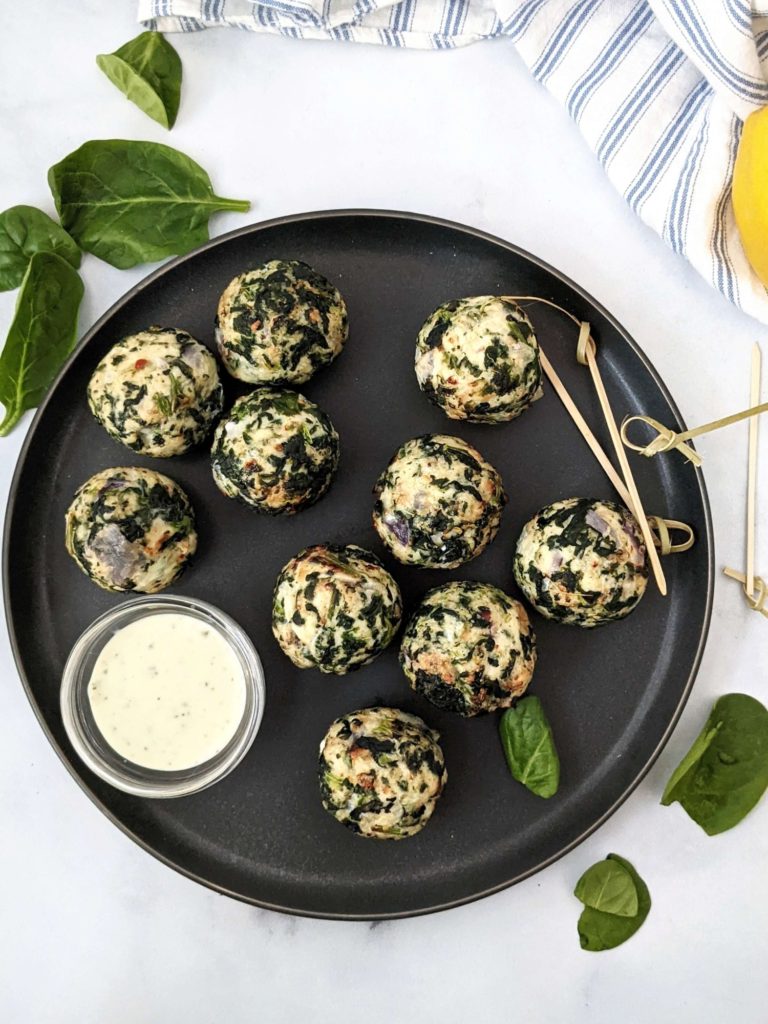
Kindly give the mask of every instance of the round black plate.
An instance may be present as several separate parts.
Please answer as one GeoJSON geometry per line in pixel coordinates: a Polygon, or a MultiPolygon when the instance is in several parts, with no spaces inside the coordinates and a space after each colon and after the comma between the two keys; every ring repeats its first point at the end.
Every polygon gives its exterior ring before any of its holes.
{"type": "MultiPolygon", "coordinates": [[[[4,558],[6,609],[14,652],[33,707],[64,763],[99,807],[130,836],[166,863],[212,888],[263,906],[308,915],[348,918],[396,917],[446,908],[498,890],[542,868],[588,835],[626,798],[659,753],[686,701],[703,648],[712,601],[712,533],[703,479],[674,457],[632,461],[648,510],[692,523],[699,541],[689,553],[665,559],[670,596],[664,601],[653,586],[628,620],[594,632],[559,626],[534,615],[540,655],[533,686],[551,720],[562,761],[561,790],[544,802],[509,777],[493,716],[467,721],[439,711],[412,693],[398,667],[396,643],[371,666],[342,679],[294,668],[278,649],[270,630],[270,597],[275,577],[284,563],[306,544],[356,542],[381,554],[402,586],[407,615],[428,589],[451,578],[488,580],[515,594],[510,557],[521,525],[544,503],[573,495],[615,497],[609,485],[551,389],[515,423],[496,426],[454,424],[420,394],[413,370],[414,340],[421,322],[441,301],[482,293],[541,295],[593,323],[606,384],[617,416],[640,410],[682,430],[676,407],[645,356],[606,312],[561,275],[513,246],[470,229],[424,217],[378,212],[336,212],[287,218],[241,229],[161,268],[125,296],[91,329],[36,416],[20,458],[7,511],[4,558]],[[188,491],[198,512],[200,544],[197,560],[174,589],[216,603],[246,627],[261,653],[267,678],[267,706],[260,733],[244,763],[223,782],[197,795],[170,801],[143,800],[120,793],[93,776],[77,759],[63,732],[57,701],[62,667],[76,637],[96,616],[123,599],[93,586],[64,552],[62,520],[76,486],[98,469],[128,464],[148,465],[172,476],[188,491]],[[352,335],[342,356],[307,385],[306,393],[330,414],[342,438],[341,470],[326,498],[294,518],[262,518],[221,495],[213,485],[206,451],[172,460],[140,459],[111,440],[89,415],[84,392],[94,365],[118,338],[152,324],[179,326],[211,345],[217,297],[231,278],[245,268],[275,257],[304,259],[337,283],[348,302],[352,335]],[[482,556],[456,572],[425,571],[393,564],[370,525],[371,485],[402,441],[428,431],[454,433],[472,442],[501,472],[510,498],[498,538],[482,556]],[[433,820],[419,836],[395,843],[362,840],[338,825],[320,805],[316,775],[317,747],[329,723],[340,714],[380,702],[416,712],[441,733],[450,778],[433,820]]],[[[576,330],[561,314],[542,306],[530,309],[540,340],[606,447],[609,443],[587,371],[575,361],[576,330]]],[[[230,401],[240,389],[227,381],[230,401]]]]}

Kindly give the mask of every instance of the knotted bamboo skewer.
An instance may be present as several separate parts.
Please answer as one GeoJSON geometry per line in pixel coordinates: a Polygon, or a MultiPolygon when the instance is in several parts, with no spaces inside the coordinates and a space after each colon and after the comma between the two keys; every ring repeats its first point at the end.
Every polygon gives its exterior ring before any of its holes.
{"type": "MultiPolygon", "coordinates": [[[[656,548],[656,539],[644,510],[627,458],[596,360],[596,344],[591,336],[589,324],[579,320],[572,314],[555,303],[537,296],[504,296],[513,302],[536,301],[554,308],[572,320],[580,329],[577,351],[577,360],[589,368],[614,448],[623,476],[617,473],[544,353],[540,350],[540,357],[543,369],[587,443],[618,492],[638,521],[648,553],[655,580],[662,595],[667,593],[666,580],[656,548]]],[[[666,548],[665,553],[689,548],[693,542],[693,532],[688,526],[677,521],[666,521],[659,547],[666,548]],[[670,541],[669,529],[680,529],[689,531],[688,540],[681,545],[673,546],[670,541]]],[[[659,517],[650,517],[653,521],[660,522],[659,517]]]]}
{"type": "Polygon", "coordinates": [[[745,574],[731,568],[727,567],[723,570],[724,575],[742,584],[747,602],[753,610],[758,611],[768,619],[768,586],[762,578],[758,576],[754,577],[755,592],[751,595],[747,593],[746,584],[747,578],[745,574]]]}
{"type": "MultiPolygon", "coordinates": [[[[748,440],[748,472],[746,524],[747,528],[746,551],[746,590],[749,597],[754,597],[755,577],[756,512],[757,462],[757,453],[759,420],[755,417],[750,418],[748,440]]],[[[752,352],[750,383],[750,402],[754,407],[760,402],[761,382],[761,352],[759,346],[756,342],[752,352]]]]}
{"type": "Polygon", "coordinates": [[[705,434],[748,418],[756,417],[768,411],[768,402],[760,404],[756,403],[744,410],[684,432],[674,432],[653,418],[642,415],[634,415],[624,419],[621,429],[621,438],[625,446],[649,458],[661,453],[676,449],[690,462],[698,468],[702,463],[701,456],[684,442],[705,434]],[[635,422],[642,422],[656,431],[658,435],[646,445],[639,445],[629,440],[627,433],[628,427],[635,422]]]}
{"type": "Polygon", "coordinates": [[[633,510],[641,528],[658,588],[664,596],[667,592],[666,580],[654,542],[652,532],[641,501],[613,413],[608,398],[596,360],[596,345],[590,334],[589,323],[582,323],[577,348],[577,360],[589,368],[623,475],[628,490],[632,499],[633,510]]]}
{"type": "MultiPolygon", "coordinates": [[[[750,607],[768,617],[768,587],[761,577],[755,575],[756,527],[757,501],[757,464],[759,419],[754,415],[749,424],[746,528],[746,573],[741,573],[727,566],[723,571],[725,575],[742,583],[745,596],[750,607]]],[[[750,406],[759,408],[761,389],[761,351],[759,345],[755,343],[752,353],[750,383],[750,406]]]]}
{"type": "MultiPolygon", "coordinates": [[[[625,483],[617,472],[545,353],[540,349],[540,359],[542,367],[550,383],[613,486],[624,502],[632,510],[633,502],[625,483]]],[[[691,527],[683,522],[650,515],[648,520],[655,534],[654,541],[662,555],[684,552],[690,549],[695,541],[695,535],[691,527]],[[672,531],[677,531],[687,534],[685,540],[673,544],[671,536],[672,531]]]]}

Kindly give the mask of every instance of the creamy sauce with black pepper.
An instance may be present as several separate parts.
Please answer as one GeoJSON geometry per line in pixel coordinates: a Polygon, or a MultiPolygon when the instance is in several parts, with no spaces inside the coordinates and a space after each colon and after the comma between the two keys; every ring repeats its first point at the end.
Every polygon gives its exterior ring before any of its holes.
{"type": "Polygon", "coordinates": [[[97,658],[88,686],[88,696],[96,725],[109,745],[124,758],[143,767],[168,771],[188,769],[209,760],[224,748],[236,731],[245,709],[246,687],[242,666],[229,642],[213,627],[192,616],[176,613],[146,615],[121,629],[108,641],[97,658]]]}

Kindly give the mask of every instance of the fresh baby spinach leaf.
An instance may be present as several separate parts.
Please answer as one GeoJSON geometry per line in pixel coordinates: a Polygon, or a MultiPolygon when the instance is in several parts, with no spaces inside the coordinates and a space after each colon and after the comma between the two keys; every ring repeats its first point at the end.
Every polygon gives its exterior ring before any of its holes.
{"type": "Polygon", "coordinates": [[[33,254],[37,252],[55,252],[75,268],[79,267],[81,256],[79,248],[66,231],[41,210],[31,206],[17,205],[0,213],[0,291],[10,290],[20,285],[33,254]]]}
{"type": "Polygon", "coordinates": [[[701,758],[718,733],[722,723],[716,723],[713,728],[708,728],[709,722],[698,736],[687,753],[674,771],[665,788],[661,803],[667,805],[676,799],[672,795],[678,788],[680,783],[701,758]]]}
{"type": "Polygon", "coordinates": [[[173,46],[158,32],[146,31],[122,46],[113,53],[98,55],[96,59],[99,67],[124,95],[150,117],[168,129],[172,128],[177,116],[180,99],[182,72],[181,60],[173,46]]]}
{"type": "Polygon", "coordinates": [[[665,806],[677,800],[691,818],[710,836],[730,829],[744,818],[760,799],[768,786],[768,711],[759,701],[745,694],[734,693],[723,696],[717,700],[702,731],[667,783],[661,802],[665,806]]]}
{"type": "Polygon", "coordinates": [[[65,260],[53,253],[35,253],[31,259],[19,294],[14,317],[0,359],[0,401],[5,407],[5,414],[0,425],[0,435],[7,435],[25,411],[38,405],[76,341],[78,312],[84,289],[77,271],[65,260]]]}
{"type": "Polygon", "coordinates": [[[560,765],[551,730],[540,701],[536,696],[527,696],[518,701],[515,706],[506,710],[500,720],[500,737],[509,768],[512,776],[539,797],[548,798],[556,793],[559,785],[560,765]]]}
{"type": "Polygon", "coordinates": [[[618,860],[609,858],[595,864],[584,873],[575,888],[574,895],[586,906],[607,913],[624,917],[635,917],[638,912],[638,899],[636,887],[631,874],[618,860]]]}
{"type": "Polygon", "coordinates": [[[120,140],[88,141],[49,170],[48,179],[62,224],[82,248],[120,269],[190,251],[208,239],[208,220],[213,213],[224,210],[245,211],[251,206],[248,201],[222,198],[215,195],[208,175],[198,164],[176,149],[153,142],[120,140]]]}
{"type": "MultiPolygon", "coordinates": [[[[615,854],[609,854],[605,863],[613,863],[624,869],[633,884],[637,902],[637,912],[632,916],[608,912],[586,904],[577,924],[581,947],[588,951],[602,951],[614,948],[626,941],[641,927],[648,915],[651,905],[650,895],[646,885],[629,862],[615,854]]],[[[575,894],[583,901],[578,889],[593,869],[589,870],[582,878],[577,886],[575,894]]],[[[590,884],[590,897],[594,895],[590,884]]]]}

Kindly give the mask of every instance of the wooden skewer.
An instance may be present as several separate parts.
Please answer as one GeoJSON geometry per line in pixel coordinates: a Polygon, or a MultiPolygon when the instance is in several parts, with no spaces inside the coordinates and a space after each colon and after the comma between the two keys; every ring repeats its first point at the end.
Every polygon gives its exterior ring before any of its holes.
{"type": "Polygon", "coordinates": [[[632,500],[630,505],[639,523],[648,552],[651,565],[658,588],[662,595],[668,594],[666,580],[654,542],[653,537],[631,470],[616,422],[612,412],[595,356],[595,343],[589,335],[589,324],[582,324],[582,334],[579,341],[579,352],[583,351],[583,355],[592,377],[626,485],[632,500]]]}
{"type": "Polygon", "coordinates": [[[631,497],[623,481],[608,458],[605,452],[570,395],[558,374],[541,347],[539,351],[542,368],[555,391],[620,497],[633,513],[631,497]]]}
{"type": "MultiPolygon", "coordinates": [[[[541,366],[550,383],[579,431],[615,489],[631,512],[639,519],[634,507],[630,493],[580,411],[556,370],[540,346],[539,350],[541,366]]],[[[659,541],[655,546],[659,547],[662,554],[689,550],[695,542],[694,531],[685,523],[656,516],[648,516],[649,523],[659,532],[659,541]],[[673,544],[670,535],[670,530],[675,530],[686,535],[685,539],[673,544]]]]}
{"type": "Polygon", "coordinates": [[[724,575],[742,584],[748,603],[751,608],[760,612],[763,616],[768,617],[768,586],[759,576],[755,576],[755,593],[751,596],[746,594],[746,575],[731,568],[727,567],[723,569],[724,575]]]}
{"type": "MultiPolygon", "coordinates": [[[[623,476],[616,471],[584,419],[546,356],[540,351],[542,368],[601,466],[639,523],[657,586],[664,597],[667,593],[667,585],[648,518],[645,512],[631,471],[618,427],[615,420],[595,357],[596,347],[590,333],[590,325],[577,319],[574,315],[551,301],[533,296],[506,296],[513,301],[534,301],[546,304],[564,314],[580,328],[577,350],[577,361],[588,364],[623,476]]],[[[685,543],[667,550],[687,550],[694,541],[693,532],[684,524],[670,523],[666,524],[686,528],[689,536],[685,543]]]]}
{"type": "MultiPolygon", "coordinates": [[[[747,496],[746,561],[746,571],[745,590],[749,598],[754,598],[755,586],[756,509],[758,433],[759,417],[753,417],[749,424],[747,496]]],[[[759,345],[755,343],[752,351],[750,393],[750,406],[759,405],[761,389],[761,351],[759,345]]]]}

